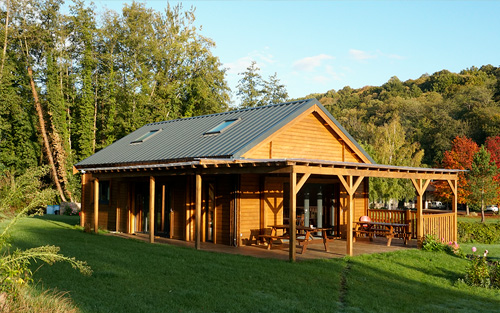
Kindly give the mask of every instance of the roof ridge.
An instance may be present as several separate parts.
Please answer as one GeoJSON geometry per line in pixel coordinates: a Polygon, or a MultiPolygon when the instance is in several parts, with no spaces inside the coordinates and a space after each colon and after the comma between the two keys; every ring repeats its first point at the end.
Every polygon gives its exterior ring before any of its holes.
{"type": "Polygon", "coordinates": [[[236,110],[210,114],[195,116],[183,118],[178,118],[176,119],[157,122],[146,124],[143,126],[148,126],[165,124],[174,122],[179,121],[185,121],[204,118],[209,117],[215,116],[219,116],[236,113],[255,110],[259,110],[272,107],[291,105],[297,103],[305,103],[315,99],[313,97],[308,99],[296,100],[287,102],[262,106],[253,107],[249,108],[245,108],[236,110]]]}

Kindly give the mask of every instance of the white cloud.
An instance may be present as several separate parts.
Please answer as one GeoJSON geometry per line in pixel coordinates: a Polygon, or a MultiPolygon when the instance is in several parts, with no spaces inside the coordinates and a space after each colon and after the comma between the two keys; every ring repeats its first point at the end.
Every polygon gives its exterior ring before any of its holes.
{"type": "Polygon", "coordinates": [[[321,66],[322,62],[322,61],[327,60],[334,59],[335,57],[328,55],[324,54],[320,54],[320,55],[310,57],[306,57],[302,59],[298,60],[293,63],[293,67],[295,70],[302,71],[310,72],[314,71],[317,67],[321,66]]]}
{"type": "Polygon", "coordinates": [[[360,50],[354,49],[350,49],[349,51],[349,55],[354,59],[358,61],[362,61],[370,59],[374,59],[377,58],[377,55],[371,54],[368,52],[360,50]]]}
{"type": "Polygon", "coordinates": [[[233,62],[225,63],[224,67],[228,69],[227,74],[236,74],[245,72],[247,68],[251,65],[252,61],[255,61],[260,69],[264,69],[267,65],[277,63],[274,59],[274,55],[268,52],[269,47],[265,47],[263,50],[259,51],[255,50],[240,58],[233,62]]]}
{"type": "Polygon", "coordinates": [[[395,54],[388,54],[381,52],[383,51],[378,50],[375,52],[371,52],[354,49],[350,49],[349,52],[350,57],[355,60],[360,62],[372,59],[376,59],[381,57],[384,58],[390,59],[401,60],[405,59],[405,57],[395,54]]]}

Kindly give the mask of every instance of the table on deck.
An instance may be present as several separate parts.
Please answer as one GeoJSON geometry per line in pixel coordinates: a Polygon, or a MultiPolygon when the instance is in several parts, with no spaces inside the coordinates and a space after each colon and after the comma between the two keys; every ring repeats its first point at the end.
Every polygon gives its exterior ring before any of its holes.
{"type": "Polygon", "coordinates": [[[358,221],[355,228],[353,232],[353,242],[355,242],[357,235],[368,234],[371,242],[376,233],[383,233],[388,240],[387,242],[387,246],[391,246],[391,242],[395,235],[403,238],[405,246],[407,245],[411,234],[406,230],[409,228],[409,224],[395,223],[378,222],[366,221],[358,221]]]}
{"type": "MultiPolygon", "coordinates": [[[[333,239],[328,238],[327,233],[332,228],[318,228],[308,227],[299,225],[295,227],[297,232],[295,235],[298,241],[302,248],[301,254],[306,253],[308,244],[311,243],[321,241],[323,242],[325,250],[328,252],[328,242],[333,241],[333,239]],[[313,233],[321,232],[321,239],[314,239],[313,233]]],[[[291,237],[286,232],[289,228],[289,225],[268,225],[272,230],[270,235],[264,235],[260,237],[268,240],[268,249],[271,249],[273,239],[288,239],[291,237]],[[285,230],[285,235],[279,236],[277,235],[278,230],[285,230]]]]}

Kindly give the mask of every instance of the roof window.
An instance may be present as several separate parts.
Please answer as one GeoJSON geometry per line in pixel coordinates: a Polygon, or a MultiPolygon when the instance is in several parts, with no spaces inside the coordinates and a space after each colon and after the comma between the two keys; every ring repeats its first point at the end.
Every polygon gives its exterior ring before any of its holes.
{"type": "Polygon", "coordinates": [[[141,136],[135,140],[130,143],[131,144],[136,144],[141,143],[145,141],[150,138],[162,130],[160,129],[154,129],[156,130],[151,130],[141,136]]]}
{"type": "Polygon", "coordinates": [[[210,130],[204,133],[205,134],[215,134],[220,133],[226,130],[236,122],[242,119],[238,118],[236,119],[234,119],[226,120],[216,126],[210,130]]]}

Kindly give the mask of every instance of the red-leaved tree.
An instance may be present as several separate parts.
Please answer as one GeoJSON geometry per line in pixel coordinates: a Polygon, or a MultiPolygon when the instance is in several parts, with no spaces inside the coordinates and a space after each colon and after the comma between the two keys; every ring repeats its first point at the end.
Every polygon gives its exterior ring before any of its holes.
{"type": "MultiPolygon", "coordinates": [[[[444,168],[451,169],[470,170],[474,155],[479,151],[479,146],[471,139],[464,136],[457,136],[453,141],[451,150],[445,152],[443,158],[441,166],[444,168]]],[[[461,172],[458,174],[457,201],[461,204],[466,204],[469,193],[468,188],[468,184],[465,172],[461,172]]],[[[451,201],[453,194],[447,182],[440,181],[435,183],[434,182],[438,196],[451,201]]]]}

